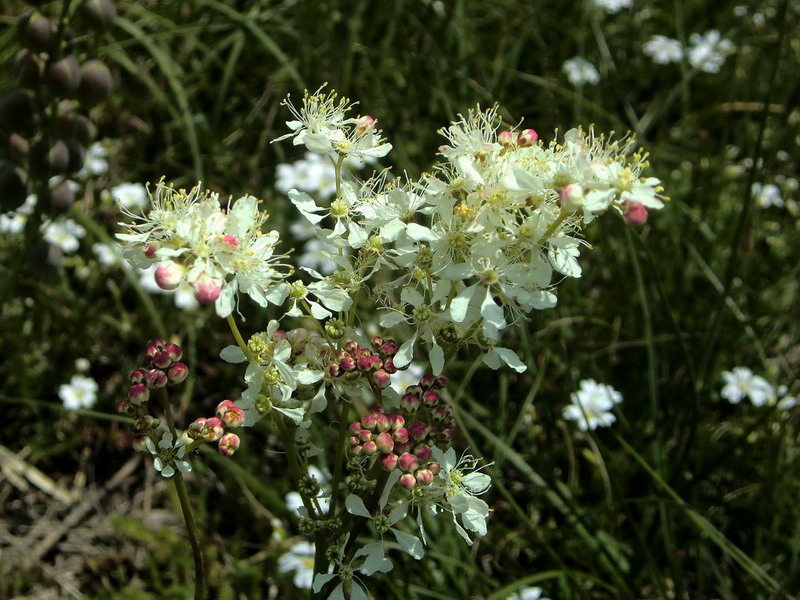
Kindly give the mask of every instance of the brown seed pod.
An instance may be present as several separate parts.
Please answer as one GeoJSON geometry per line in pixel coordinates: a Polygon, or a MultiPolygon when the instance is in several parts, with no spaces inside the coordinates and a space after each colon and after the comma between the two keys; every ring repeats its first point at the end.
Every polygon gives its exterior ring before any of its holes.
{"type": "Polygon", "coordinates": [[[61,214],[67,212],[73,203],[75,198],[75,193],[73,185],[69,181],[65,180],[54,185],[42,194],[42,202],[49,208],[49,212],[57,214],[61,214]]]}
{"type": "Polygon", "coordinates": [[[12,133],[9,137],[8,144],[11,155],[19,159],[24,159],[27,155],[29,151],[29,142],[24,137],[17,133],[12,133]]]}
{"type": "Polygon", "coordinates": [[[84,146],[88,146],[97,138],[97,128],[90,119],[82,115],[72,114],[61,115],[57,123],[57,132],[59,136],[65,139],[74,139],[84,146]]]}
{"type": "Polygon", "coordinates": [[[6,95],[0,102],[0,128],[6,132],[14,132],[27,133],[32,131],[34,112],[34,104],[32,96],[28,92],[21,90],[14,90],[6,95]]]}
{"type": "Polygon", "coordinates": [[[83,15],[92,27],[100,30],[104,30],[110,27],[113,23],[116,17],[117,11],[114,3],[110,0],[84,0],[80,7],[83,15]]]}
{"type": "Polygon", "coordinates": [[[67,170],[70,174],[80,170],[84,164],[86,155],[86,149],[77,140],[71,139],[66,141],[67,146],[69,153],[69,160],[67,170]]]}
{"type": "Polygon", "coordinates": [[[111,95],[113,84],[111,74],[107,66],[99,60],[94,59],[86,62],[80,67],[80,83],[78,92],[78,96],[82,104],[91,107],[105,100],[111,95]]]}
{"type": "Polygon", "coordinates": [[[16,55],[14,65],[20,85],[32,88],[38,86],[41,81],[43,73],[43,63],[38,55],[28,50],[23,49],[16,55]]]}
{"type": "Polygon", "coordinates": [[[35,52],[47,52],[52,50],[56,40],[55,30],[50,20],[38,12],[34,12],[21,16],[18,21],[18,29],[22,43],[27,48],[35,52]]]}
{"type": "Polygon", "coordinates": [[[48,64],[45,70],[45,81],[50,88],[57,94],[68,96],[73,95],[78,89],[80,83],[81,73],[79,65],[76,59],[72,56],[68,56],[60,60],[48,64]]]}
{"type": "Polygon", "coordinates": [[[30,148],[29,155],[29,164],[32,172],[36,175],[56,175],[66,172],[69,162],[69,151],[65,142],[61,140],[52,140],[42,139],[33,143],[30,148]]]}

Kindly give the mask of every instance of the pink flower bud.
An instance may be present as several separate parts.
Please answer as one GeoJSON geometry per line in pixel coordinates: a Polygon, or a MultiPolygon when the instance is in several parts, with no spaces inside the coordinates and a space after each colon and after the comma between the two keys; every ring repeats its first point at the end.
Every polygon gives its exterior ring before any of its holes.
{"type": "Polygon", "coordinates": [[[177,384],[183,382],[187,378],[189,370],[185,363],[181,362],[176,362],[169,367],[168,374],[168,378],[170,383],[177,384]]]}
{"type": "Polygon", "coordinates": [[[131,408],[131,402],[126,398],[122,398],[116,402],[115,407],[118,413],[123,414],[128,414],[131,408]]]}
{"type": "Polygon", "coordinates": [[[393,436],[394,441],[400,443],[407,443],[409,440],[409,434],[408,429],[404,427],[400,427],[394,431],[393,436]]]}
{"type": "Polygon", "coordinates": [[[137,369],[132,371],[130,375],[130,383],[133,384],[146,383],[146,371],[143,369],[137,369]]]}
{"type": "Polygon", "coordinates": [[[172,360],[167,352],[163,350],[161,350],[154,355],[152,359],[152,365],[160,369],[165,369],[171,365],[173,361],[172,360]]]}
{"type": "Polygon", "coordinates": [[[584,192],[582,186],[578,184],[569,184],[560,189],[559,195],[559,200],[565,209],[571,211],[577,211],[583,208],[584,192]]]}
{"type": "Polygon", "coordinates": [[[361,431],[362,427],[360,422],[358,421],[353,421],[348,427],[349,431],[354,434],[357,434],[361,431]]]}
{"type": "Polygon", "coordinates": [[[408,429],[409,433],[412,438],[418,441],[422,440],[427,436],[429,432],[429,428],[427,424],[421,421],[415,421],[408,429]]]}
{"type": "Polygon", "coordinates": [[[240,438],[236,434],[228,433],[219,438],[218,447],[219,452],[225,456],[231,456],[240,447],[240,438]]]}
{"type": "Polygon", "coordinates": [[[363,453],[367,455],[371,455],[375,454],[378,450],[376,443],[373,441],[368,441],[363,444],[363,453]]]}
{"type": "Polygon", "coordinates": [[[445,427],[439,434],[439,438],[444,441],[451,441],[454,436],[456,430],[452,427],[445,427]]]}
{"type": "Polygon", "coordinates": [[[157,388],[161,388],[166,386],[168,379],[166,373],[158,369],[151,369],[147,374],[147,386],[152,389],[157,388]]]}
{"type": "Polygon", "coordinates": [[[374,336],[370,338],[370,343],[373,349],[373,350],[378,351],[384,342],[383,338],[379,336],[374,336]]]}
{"type": "Polygon", "coordinates": [[[430,446],[424,444],[416,447],[414,451],[415,456],[422,462],[426,462],[430,460],[432,456],[432,450],[430,446]]]}
{"type": "Polygon", "coordinates": [[[508,130],[503,130],[498,136],[498,141],[503,147],[508,147],[514,144],[514,134],[508,130]]]}
{"type": "Polygon", "coordinates": [[[335,357],[337,361],[341,361],[345,358],[351,358],[351,357],[350,353],[344,350],[340,350],[336,352],[335,357]]]}
{"type": "Polygon", "coordinates": [[[372,361],[370,356],[361,356],[356,360],[357,367],[359,371],[367,371],[372,369],[372,361]]]}
{"type": "Polygon", "coordinates": [[[373,129],[375,125],[375,119],[368,115],[364,115],[357,119],[355,126],[356,131],[361,134],[363,134],[373,129]]]}
{"type": "Polygon", "coordinates": [[[423,395],[423,401],[427,407],[431,407],[436,406],[439,401],[439,395],[436,391],[428,390],[423,395]]]}
{"type": "Polygon", "coordinates": [[[155,281],[160,288],[168,291],[176,289],[180,285],[185,273],[185,268],[181,265],[173,261],[166,261],[159,264],[155,272],[155,281]]]}
{"type": "Polygon", "coordinates": [[[146,384],[142,383],[138,383],[131,386],[129,390],[128,397],[131,403],[138,406],[149,400],[149,390],[146,384]]]}
{"type": "Polygon", "coordinates": [[[376,427],[377,423],[377,415],[372,413],[365,415],[361,418],[361,423],[364,428],[372,430],[376,427]]]}
{"type": "Polygon", "coordinates": [[[234,404],[232,404],[226,408],[221,417],[217,412],[219,417],[225,426],[231,428],[236,428],[243,425],[245,421],[245,415],[244,410],[234,404]]]}
{"type": "Polygon", "coordinates": [[[166,344],[165,340],[162,338],[153,338],[147,342],[147,348],[153,347],[159,350],[163,349],[166,344]]]}
{"type": "Polygon", "coordinates": [[[358,438],[359,438],[361,442],[366,442],[372,440],[373,436],[373,433],[368,429],[363,429],[358,432],[358,438]]]}
{"type": "Polygon", "coordinates": [[[328,373],[330,377],[338,377],[341,371],[341,368],[339,364],[335,363],[332,364],[328,366],[328,373]]]}
{"type": "Polygon", "coordinates": [[[160,247],[160,244],[157,242],[149,242],[143,246],[142,250],[145,257],[149,259],[154,259],[157,251],[160,247]]]}
{"type": "Polygon", "coordinates": [[[391,422],[390,426],[393,431],[397,430],[405,425],[405,420],[403,416],[395,413],[389,415],[390,421],[391,422]]]}
{"type": "Polygon", "coordinates": [[[206,420],[202,438],[210,442],[219,441],[223,436],[224,428],[221,420],[215,417],[213,417],[206,420]]]}
{"type": "Polygon", "coordinates": [[[418,461],[417,457],[412,454],[408,452],[403,452],[400,456],[398,460],[398,465],[401,470],[407,472],[412,472],[418,468],[418,461]]]}
{"type": "Polygon", "coordinates": [[[411,473],[406,473],[401,476],[399,481],[402,486],[407,489],[412,489],[416,484],[416,478],[411,473]]]}
{"type": "Polygon", "coordinates": [[[390,415],[384,413],[380,413],[376,415],[376,427],[379,432],[384,432],[389,430],[391,425],[391,420],[390,415]]]}
{"type": "Polygon", "coordinates": [[[192,284],[195,292],[195,296],[199,303],[206,305],[214,303],[220,295],[222,285],[221,281],[206,274],[202,273],[192,284]]]}
{"type": "Polygon", "coordinates": [[[133,439],[132,446],[134,451],[138,453],[148,453],[147,442],[147,436],[138,436],[133,439]]]}
{"type": "Polygon", "coordinates": [[[225,234],[222,239],[224,244],[230,247],[234,247],[238,246],[238,242],[237,238],[233,235],[229,234],[225,234]]]}
{"type": "Polygon", "coordinates": [[[377,436],[375,442],[378,448],[381,452],[386,453],[392,452],[394,448],[394,442],[392,436],[387,432],[383,432],[377,436]]]}
{"type": "Polygon", "coordinates": [[[426,485],[430,484],[434,477],[434,474],[428,469],[419,469],[415,474],[415,478],[417,482],[421,485],[426,485]]]}
{"type": "Polygon", "coordinates": [[[361,445],[358,445],[351,447],[350,451],[353,455],[357,456],[363,453],[363,446],[361,445]]]}
{"type": "Polygon", "coordinates": [[[405,392],[407,394],[412,394],[420,398],[421,398],[423,391],[424,391],[420,385],[415,384],[407,386],[405,392]]]}
{"type": "Polygon", "coordinates": [[[349,372],[356,370],[356,361],[352,357],[348,356],[343,358],[340,362],[341,368],[342,369],[349,372]]]}
{"type": "Polygon", "coordinates": [[[388,387],[391,382],[391,376],[384,369],[379,369],[373,373],[372,377],[377,386],[382,389],[388,387]]]}
{"type": "Polygon", "coordinates": [[[207,419],[205,418],[198,418],[187,427],[187,433],[190,438],[194,440],[204,439],[205,432],[207,419]]]}
{"type": "Polygon", "coordinates": [[[395,366],[392,358],[388,358],[383,361],[383,370],[390,374],[393,374],[397,372],[397,368],[395,366]]]}
{"type": "Polygon", "coordinates": [[[170,343],[165,346],[164,349],[169,355],[173,362],[176,362],[181,360],[183,356],[183,351],[181,347],[176,344],[170,343]]]}
{"type": "Polygon", "coordinates": [[[402,409],[406,412],[410,413],[414,413],[419,408],[420,404],[420,399],[414,394],[407,393],[402,396],[400,403],[402,409]]]}
{"type": "Polygon", "coordinates": [[[387,471],[391,471],[397,466],[398,460],[398,456],[393,453],[387,453],[380,456],[379,460],[382,468],[387,471]]]}
{"type": "Polygon", "coordinates": [[[351,353],[358,349],[359,348],[358,343],[357,341],[353,340],[346,342],[343,348],[345,351],[351,353]]]}
{"type": "Polygon", "coordinates": [[[519,133],[517,141],[520,146],[524,147],[533,145],[537,141],[539,137],[537,132],[533,129],[525,129],[519,133]]]}
{"type": "Polygon", "coordinates": [[[639,226],[645,224],[648,218],[648,213],[647,209],[643,204],[632,202],[628,204],[628,205],[623,215],[624,221],[630,225],[639,226]]]}
{"type": "Polygon", "coordinates": [[[443,376],[440,376],[436,378],[436,382],[432,389],[442,389],[446,387],[448,383],[448,382],[447,378],[443,376]]]}
{"type": "Polygon", "coordinates": [[[406,442],[402,443],[395,442],[394,452],[400,454],[411,451],[413,447],[411,440],[406,442]]]}
{"type": "Polygon", "coordinates": [[[437,378],[430,374],[426,374],[421,377],[419,381],[419,385],[425,390],[430,389],[435,383],[436,379],[437,378]]]}
{"type": "Polygon", "coordinates": [[[447,415],[447,407],[443,405],[439,405],[431,409],[431,413],[434,419],[439,420],[444,419],[447,415]]]}
{"type": "Polygon", "coordinates": [[[274,341],[275,340],[288,339],[288,333],[283,330],[277,329],[272,336],[274,341]]]}
{"type": "Polygon", "coordinates": [[[439,463],[434,463],[429,464],[428,469],[435,475],[437,475],[440,471],[440,467],[439,463]]]}
{"type": "Polygon", "coordinates": [[[390,358],[394,356],[398,351],[398,347],[396,343],[393,339],[389,339],[384,342],[381,346],[379,351],[380,355],[386,358],[390,358]]]}

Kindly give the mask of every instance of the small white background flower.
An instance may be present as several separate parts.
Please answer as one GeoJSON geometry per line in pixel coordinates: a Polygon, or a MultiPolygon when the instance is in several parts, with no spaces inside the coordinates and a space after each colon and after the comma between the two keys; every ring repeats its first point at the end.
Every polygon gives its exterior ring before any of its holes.
{"type": "Polygon", "coordinates": [[[311,589],[314,576],[314,570],[315,547],[313,543],[305,541],[294,543],[289,550],[278,559],[278,570],[282,573],[294,573],[293,581],[296,587],[303,589],[311,589]]]}
{"type": "Polygon", "coordinates": [[[66,409],[74,410],[82,408],[89,408],[95,404],[98,385],[96,381],[90,377],[79,375],[74,375],[71,379],[69,384],[62,384],[59,388],[58,394],[66,409]]]}
{"type": "Polygon", "coordinates": [[[610,426],[617,419],[610,411],[614,406],[622,401],[622,395],[609,385],[597,383],[594,379],[581,380],[579,390],[571,394],[571,404],[564,408],[563,413],[564,419],[576,421],[580,430],[585,431],[610,426]]]}

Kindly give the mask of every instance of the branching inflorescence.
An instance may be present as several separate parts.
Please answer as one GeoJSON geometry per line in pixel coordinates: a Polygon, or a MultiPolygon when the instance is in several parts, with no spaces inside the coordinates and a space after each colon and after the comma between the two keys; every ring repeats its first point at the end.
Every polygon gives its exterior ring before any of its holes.
{"type": "Polygon", "coordinates": [[[313,593],[330,598],[364,598],[363,577],[392,569],[385,540],[392,537],[401,549],[418,560],[424,555],[426,515],[449,513],[458,532],[471,544],[471,535],[485,535],[489,508],[481,496],[492,484],[476,458],[455,452],[456,425],[443,372],[449,357],[475,347],[490,368],[527,369],[515,352],[501,345],[502,331],[534,311],[554,307],[558,280],[580,277],[581,230],[604,212],[617,213],[633,226],[644,223],[650,210],[664,206],[658,179],[641,175],[648,162],[629,136],[615,141],[581,129],[569,130],[560,141],[542,142],[534,129],[501,129],[497,109],[470,111],[442,131],[441,162],[415,182],[382,172],[363,182],[341,177],[345,159],[384,156],[391,150],[372,116],[349,116],[353,103],[321,89],[305,95],[299,108],[285,101],[295,119],[287,123],[292,132],[282,137],[331,160],[336,172],[336,197],[324,206],[302,191],[292,189],[287,196],[330,250],[325,256],[337,268],[327,276],[307,267],[295,272],[287,255],[278,251],[279,233],[262,231],[267,218],[254,197],[244,196],[222,209],[217,196],[198,187],[186,192],[157,184],[148,215],[128,215],[127,232],[118,235],[132,264],[158,264],[155,281],[166,290],[188,281],[201,304],[214,304],[218,315],[228,320],[236,343],[220,351],[223,361],[246,365],[242,398],[220,403],[213,417],[196,419],[183,433],[173,425],[167,399],[161,408],[168,417],[167,428],[143,409],[151,391],[186,376],[174,345],[157,340],[148,345],[148,368],[134,372],[129,397],[119,407],[138,416],[137,449],[155,454],[156,468],[166,477],[189,470],[188,452],[211,441],[228,457],[239,447],[240,437],[228,430],[264,421],[280,434],[286,447],[288,464],[303,501],[301,532],[313,537],[316,547],[313,593]],[[234,319],[239,293],[283,311],[281,317],[245,340],[234,319]],[[309,474],[310,461],[328,442],[311,434],[314,419],[338,425],[330,464],[334,477],[324,492],[309,474]],[[393,376],[421,354],[427,356],[431,371],[399,395],[390,386],[393,376]],[[384,334],[367,337],[361,331],[379,328],[384,334]],[[303,326],[282,329],[294,317],[303,326]]]}

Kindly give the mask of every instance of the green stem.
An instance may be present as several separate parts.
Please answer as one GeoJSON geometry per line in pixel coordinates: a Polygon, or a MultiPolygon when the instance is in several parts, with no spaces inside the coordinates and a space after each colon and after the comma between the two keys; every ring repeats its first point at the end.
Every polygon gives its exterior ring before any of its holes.
{"type": "Polygon", "coordinates": [[[552,236],[567,218],[569,216],[567,212],[561,209],[558,217],[548,228],[540,239],[538,240],[537,245],[541,246],[552,236]]]}
{"type": "Polygon", "coordinates": [[[195,600],[205,600],[205,574],[204,559],[197,533],[197,529],[185,483],[181,472],[177,469],[173,479],[186,526],[193,554],[195,575],[195,592],[194,596],[195,600]]]}
{"type": "Polygon", "coordinates": [[[238,345],[249,361],[252,361],[254,358],[253,354],[248,347],[243,338],[232,314],[227,317],[227,321],[233,335],[238,345]]]}
{"type": "Polygon", "coordinates": [[[342,401],[340,406],[339,417],[339,428],[337,436],[334,469],[334,473],[331,490],[331,496],[330,513],[331,517],[335,517],[338,504],[338,492],[343,476],[343,458],[345,439],[347,432],[347,415],[349,406],[346,402],[342,401]]]}

